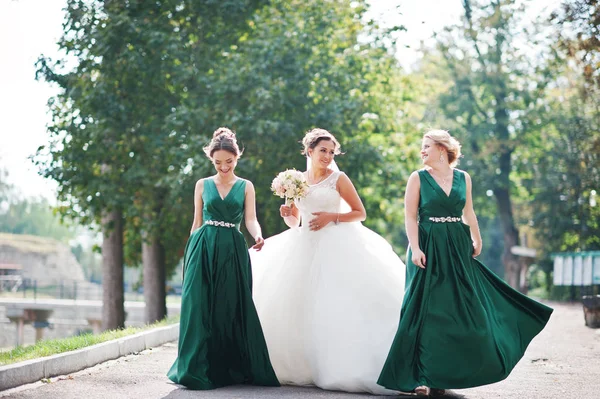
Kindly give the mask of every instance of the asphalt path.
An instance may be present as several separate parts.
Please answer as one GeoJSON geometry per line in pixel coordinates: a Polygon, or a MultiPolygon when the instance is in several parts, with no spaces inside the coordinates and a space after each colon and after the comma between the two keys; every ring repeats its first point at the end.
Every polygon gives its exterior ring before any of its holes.
{"type": "MultiPolygon", "coordinates": [[[[582,304],[570,304],[548,303],[555,311],[547,327],[531,344],[524,357],[506,380],[498,383],[475,388],[451,391],[447,397],[470,399],[538,399],[559,399],[571,398],[600,399],[600,329],[596,330],[584,327],[582,304]]],[[[343,398],[373,398],[377,396],[327,391],[312,387],[298,387],[286,386],[278,388],[243,386],[228,387],[210,391],[191,391],[170,382],[165,374],[176,357],[176,343],[169,343],[162,346],[100,364],[70,375],[62,376],[0,392],[0,398],[117,399],[142,398],[146,399],[231,398],[318,398],[332,399],[343,398]]]]}

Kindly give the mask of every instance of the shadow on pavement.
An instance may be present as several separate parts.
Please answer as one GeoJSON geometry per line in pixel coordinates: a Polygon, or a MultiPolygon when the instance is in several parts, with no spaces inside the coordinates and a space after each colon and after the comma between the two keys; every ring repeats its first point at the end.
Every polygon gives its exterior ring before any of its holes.
{"type": "Polygon", "coordinates": [[[450,391],[452,390],[447,390],[444,396],[439,396],[439,398],[456,399],[469,399],[464,395],[460,394],[450,391]]]}
{"type": "MultiPolygon", "coordinates": [[[[200,391],[190,390],[175,384],[171,384],[176,388],[161,399],[178,399],[199,398],[197,397],[216,399],[244,398],[255,399],[304,398],[342,399],[385,398],[410,399],[423,398],[413,394],[407,394],[388,396],[373,395],[361,393],[353,393],[323,390],[315,387],[301,387],[293,386],[271,387],[263,387],[243,385],[225,387],[213,390],[200,391]]],[[[464,396],[455,394],[442,397],[452,399],[466,399],[464,396]]]]}

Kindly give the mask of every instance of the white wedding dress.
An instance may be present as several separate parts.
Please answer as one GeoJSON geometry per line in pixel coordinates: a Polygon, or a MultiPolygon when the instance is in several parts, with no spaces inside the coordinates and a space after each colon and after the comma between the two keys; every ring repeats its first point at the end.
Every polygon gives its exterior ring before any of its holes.
{"type": "Polygon", "coordinates": [[[282,384],[303,385],[315,385],[324,389],[352,392],[368,392],[378,394],[394,394],[376,383],[397,330],[404,291],[405,267],[387,241],[358,222],[331,224],[317,231],[309,231],[308,222],[313,218],[312,212],[339,212],[342,201],[336,187],[341,172],[335,171],[323,181],[310,187],[309,194],[297,203],[301,216],[301,226],[269,238],[261,251],[251,251],[254,286],[253,295],[266,340],[271,361],[278,378],[282,384]]]}

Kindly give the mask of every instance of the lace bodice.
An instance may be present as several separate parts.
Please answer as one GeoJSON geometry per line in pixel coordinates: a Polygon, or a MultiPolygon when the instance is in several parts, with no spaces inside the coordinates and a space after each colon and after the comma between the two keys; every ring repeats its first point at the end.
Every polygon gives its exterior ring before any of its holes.
{"type": "Polygon", "coordinates": [[[316,212],[331,212],[335,213],[340,212],[341,197],[336,187],[338,179],[342,172],[338,171],[334,171],[331,175],[319,183],[314,185],[310,186],[308,195],[304,198],[299,200],[297,203],[298,208],[300,212],[302,226],[308,226],[308,222],[314,217],[311,213],[316,212]]]}

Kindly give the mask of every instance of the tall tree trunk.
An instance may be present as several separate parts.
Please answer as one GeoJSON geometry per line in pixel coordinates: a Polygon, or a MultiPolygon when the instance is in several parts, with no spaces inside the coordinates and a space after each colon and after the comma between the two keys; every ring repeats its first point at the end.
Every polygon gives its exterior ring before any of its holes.
{"type": "MultiPolygon", "coordinates": [[[[502,258],[505,273],[504,278],[513,288],[523,290],[527,283],[521,276],[526,275],[527,265],[525,261],[512,253],[512,247],[519,245],[519,234],[514,222],[510,188],[510,174],[512,170],[511,157],[514,149],[515,141],[510,134],[509,127],[511,122],[509,117],[510,109],[506,99],[510,97],[508,87],[509,77],[506,72],[506,48],[510,46],[509,21],[511,17],[503,12],[503,3],[499,1],[491,2],[493,21],[489,27],[494,35],[492,43],[480,39],[485,35],[479,35],[477,29],[478,23],[474,22],[472,10],[477,7],[478,3],[467,0],[462,1],[468,26],[465,37],[472,42],[478,63],[484,80],[485,88],[491,91],[495,100],[494,109],[494,121],[490,120],[485,106],[478,104],[474,89],[470,87],[467,93],[474,106],[474,111],[478,114],[487,122],[494,123],[494,136],[491,141],[487,135],[477,143],[474,139],[473,150],[477,155],[486,157],[484,163],[494,177],[492,183],[498,211],[501,222],[504,238],[504,246],[502,258]],[[487,151],[491,148],[496,152],[491,156],[487,151]],[[481,44],[487,51],[482,51],[481,44]]],[[[457,75],[456,79],[464,79],[457,75]]]]}
{"type": "Polygon", "coordinates": [[[143,279],[145,306],[145,319],[146,323],[152,323],[163,319],[167,315],[166,306],[166,276],[165,251],[160,241],[159,237],[155,234],[150,235],[145,233],[142,245],[143,279]]]}
{"type": "Polygon", "coordinates": [[[102,318],[102,326],[104,330],[117,329],[124,328],[125,324],[124,295],[124,286],[123,265],[124,261],[123,242],[123,218],[121,210],[114,210],[104,214],[102,218],[102,227],[104,235],[102,245],[103,295],[102,318]]]}
{"type": "Polygon", "coordinates": [[[512,170],[512,163],[511,159],[512,153],[508,127],[509,119],[505,101],[506,95],[503,84],[498,84],[498,92],[496,96],[497,107],[495,111],[496,127],[496,133],[501,143],[497,149],[498,153],[498,169],[500,172],[496,180],[494,191],[504,236],[504,245],[502,259],[504,266],[504,278],[510,286],[518,290],[522,287],[520,280],[522,270],[522,266],[519,257],[513,254],[511,250],[513,246],[519,246],[519,234],[514,222],[510,189],[510,174],[512,170]]]}
{"type": "Polygon", "coordinates": [[[494,190],[504,237],[504,247],[502,257],[502,261],[504,265],[504,278],[509,285],[515,289],[519,289],[521,268],[518,257],[511,252],[511,247],[519,245],[519,239],[518,232],[514,225],[510,196],[508,189],[498,188],[494,190]]]}
{"type": "Polygon", "coordinates": [[[525,258],[521,257],[519,257],[520,273],[520,278],[518,290],[523,294],[527,294],[528,288],[527,275],[529,268],[530,264],[525,258]]]}

